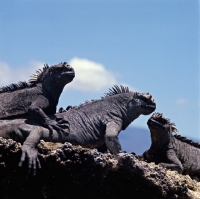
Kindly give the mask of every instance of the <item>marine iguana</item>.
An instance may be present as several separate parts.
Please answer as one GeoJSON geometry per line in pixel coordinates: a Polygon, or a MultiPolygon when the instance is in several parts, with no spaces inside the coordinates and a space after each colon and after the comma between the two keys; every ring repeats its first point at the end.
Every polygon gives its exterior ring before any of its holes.
{"type": "Polygon", "coordinates": [[[200,177],[200,143],[193,142],[192,140],[187,139],[187,138],[176,134],[172,135],[172,132],[176,132],[178,131],[174,123],[171,123],[169,119],[164,117],[161,113],[154,113],[149,119],[147,123],[151,133],[151,138],[152,142],[151,146],[148,150],[143,153],[143,158],[149,162],[154,162],[168,169],[175,170],[179,172],[179,173],[188,174],[192,176],[196,176],[200,177]]]}
{"type": "Polygon", "coordinates": [[[54,128],[59,129],[63,131],[56,122],[49,119],[47,115],[56,114],[56,107],[58,103],[59,98],[65,85],[72,81],[75,76],[74,69],[65,62],[50,67],[46,64],[43,68],[37,71],[36,72],[29,81],[29,83],[25,82],[21,82],[0,88],[0,119],[22,117],[28,114],[31,119],[35,121],[41,125],[48,127],[52,132],[54,128]]]}
{"type": "Polygon", "coordinates": [[[20,162],[20,167],[27,157],[29,161],[29,168],[32,168],[35,173],[36,169],[36,165],[40,166],[37,154],[36,146],[40,139],[52,142],[69,142],[75,145],[79,145],[90,148],[97,148],[104,153],[108,149],[111,153],[116,154],[121,151],[121,146],[118,139],[118,135],[121,130],[125,130],[129,124],[142,114],[147,115],[153,112],[156,108],[156,104],[152,96],[147,93],[132,92],[126,87],[119,87],[115,85],[112,89],[99,100],[93,100],[68,110],[64,112],[49,116],[52,120],[56,122],[65,129],[68,124],[71,125],[67,129],[69,134],[64,134],[58,131],[54,130],[52,135],[49,134],[49,130],[38,125],[30,120],[20,119],[0,121],[0,136],[4,138],[11,138],[17,141],[25,141],[22,147],[22,154],[20,162]]]}

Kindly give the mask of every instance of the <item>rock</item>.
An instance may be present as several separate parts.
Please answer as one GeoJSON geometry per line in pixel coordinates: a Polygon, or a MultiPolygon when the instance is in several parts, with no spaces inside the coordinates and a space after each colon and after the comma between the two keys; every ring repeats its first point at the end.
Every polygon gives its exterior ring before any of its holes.
{"type": "Polygon", "coordinates": [[[41,163],[42,169],[38,171],[35,177],[26,178],[27,172],[27,165],[23,165],[22,169],[18,168],[21,152],[21,144],[10,139],[8,140],[0,138],[0,199],[14,199],[18,198],[23,199],[27,198],[31,199],[56,198],[66,199],[85,198],[93,198],[97,199],[104,198],[114,199],[119,198],[132,198],[137,199],[146,198],[157,199],[166,198],[171,199],[175,198],[186,199],[195,199],[200,198],[200,184],[196,181],[187,176],[180,175],[176,172],[167,170],[153,163],[149,164],[140,160],[133,154],[125,153],[121,153],[117,155],[113,155],[109,153],[103,154],[94,149],[93,150],[80,147],[81,146],[74,146],[70,143],[60,144],[47,143],[42,140],[38,146],[38,150],[40,154],[39,158],[41,163]]]}

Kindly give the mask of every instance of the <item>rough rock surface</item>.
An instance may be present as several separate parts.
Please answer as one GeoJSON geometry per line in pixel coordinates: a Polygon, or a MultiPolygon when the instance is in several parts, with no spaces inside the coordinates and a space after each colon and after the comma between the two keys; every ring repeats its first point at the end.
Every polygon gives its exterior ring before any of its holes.
{"type": "Polygon", "coordinates": [[[193,180],[188,176],[179,175],[177,172],[167,170],[152,163],[150,164],[139,160],[134,154],[122,153],[117,155],[105,154],[89,149],[83,148],[79,146],[73,146],[69,143],[59,144],[46,143],[42,140],[38,146],[38,150],[41,155],[39,157],[42,168],[35,177],[26,178],[27,170],[27,164],[20,169],[18,168],[21,152],[21,144],[10,139],[8,140],[0,138],[0,199],[14,199],[18,198],[23,199],[28,198],[30,199],[35,198],[39,199],[48,198],[72,199],[79,198],[97,198],[95,199],[106,198],[112,199],[121,198],[147,198],[155,199],[168,198],[195,199],[200,198],[200,184],[193,180]]]}

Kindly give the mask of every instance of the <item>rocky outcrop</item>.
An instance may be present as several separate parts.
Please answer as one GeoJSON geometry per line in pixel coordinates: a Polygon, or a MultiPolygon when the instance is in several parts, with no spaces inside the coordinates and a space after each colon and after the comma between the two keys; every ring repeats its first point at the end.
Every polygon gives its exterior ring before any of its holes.
{"type": "Polygon", "coordinates": [[[18,198],[23,199],[28,198],[30,199],[35,198],[39,199],[50,198],[71,199],[80,198],[97,198],[95,199],[106,198],[112,199],[121,198],[147,198],[155,199],[168,198],[195,199],[200,198],[200,184],[193,180],[188,176],[179,175],[177,172],[167,170],[153,163],[149,164],[138,159],[134,154],[126,153],[121,153],[117,155],[113,155],[109,153],[105,154],[89,149],[83,148],[79,146],[72,146],[70,143],[60,144],[47,143],[42,140],[38,146],[38,150],[41,155],[39,157],[41,163],[42,169],[38,171],[35,177],[30,176],[27,179],[27,165],[23,165],[23,168],[18,168],[21,152],[21,144],[10,139],[8,140],[0,138],[0,199],[14,199],[18,198]]]}

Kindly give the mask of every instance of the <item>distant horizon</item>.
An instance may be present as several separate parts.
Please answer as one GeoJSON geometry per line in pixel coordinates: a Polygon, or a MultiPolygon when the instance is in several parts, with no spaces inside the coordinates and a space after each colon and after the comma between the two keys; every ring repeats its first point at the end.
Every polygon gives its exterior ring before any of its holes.
{"type": "MultiPolygon", "coordinates": [[[[150,131],[148,128],[143,127],[139,127],[131,125],[125,130],[120,132],[119,137],[120,142],[122,146],[122,150],[129,152],[133,152],[137,154],[137,155],[141,155],[144,151],[148,150],[151,144],[150,131]]],[[[196,142],[200,143],[200,139],[187,136],[187,138],[195,142],[196,142]]],[[[182,132],[177,133],[182,136],[181,133],[182,132]]]]}
{"type": "MultiPolygon", "coordinates": [[[[127,128],[132,128],[141,130],[141,129],[149,132],[149,136],[150,134],[150,129],[149,131],[148,126],[145,128],[146,127],[136,126],[133,124],[129,125],[127,128]]],[[[196,137],[182,135],[181,132],[179,132],[176,134],[183,136],[183,137],[187,137],[188,139],[192,139],[193,141],[197,140],[195,141],[200,142],[200,138],[194,138],[196,137]]],[[[128,129],[124,130],[124,132],[127,132],[125,131],[128,129]]]]}

